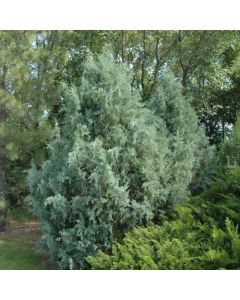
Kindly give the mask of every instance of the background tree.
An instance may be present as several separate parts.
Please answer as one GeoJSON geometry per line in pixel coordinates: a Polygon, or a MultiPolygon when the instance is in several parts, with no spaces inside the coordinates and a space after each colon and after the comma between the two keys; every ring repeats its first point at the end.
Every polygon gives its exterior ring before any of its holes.
{"type": "Polygon", "coordinates": [[[175,41],[174,59],[170,63],[175,74],[179,79],[182,84],[184,94],[192,98],[192,104],[196,111],[203,127],[212,144],[219,144],[230,131],[236,119],[236,114],[239,109],[239,103],[238,99],[239,95],[238,85],[236,75],[237,62],[239,59],[239,33],[235,31],[179,31],[175,41]]]}
{"type": "Polygon", "coordinates": [[[132,87],[140,88],[143,101],[147,101],[154,92],[158,76],[168,67],[173,71],[175,77],[182,85],[184,94],[191,98],[191,102],[197,113],[200,120],[201,125],[204,129],[212,144],[218,144],[230,133],[232,125],[236,122],[236,113],[239,109],[239,86],[238,82],[239,66],[239,31],[181,31],[123,31],[113,32],[113,40],[112,42],[116,61],[127,63],[134,72],[132,87]]]}
{"type": "Polygon", "coordinates": [[[56,76],[58,72],[58,64],[63,63],[65,54],[64,49],[56,46],[57,33],[53,31],[45,32],[13,31],[3,31],[0,33],[1,43],[1,85],[0,96],[1,114],[0,131],[1,139],[0,180],[1,194],[14,202],[19,201],[22,195],[26,195],[26,184],[25,180],[26,172],[30,165],[30,161],[34,157],[35,161],[40,163],[44,159],[46,151],[46,143],[50,135],[51,129],[51,123],[49,119],[49,112],[54,103],[53,100],[57,92],[57,87],[56,76]]]}
{"type": "Polygon", "coordinates": [[[145,30],[141,31],[122,31],[114,32],[112,40],[113,50],[116,61],[126,63],[133,71],[132,88],[136,88],[140,90],[143,102],[146,102],[153,93],[156,86],[158,77],[168,60],[170,60],[173,52],[174,32],[172,31],[154,31],[145,30]]]}

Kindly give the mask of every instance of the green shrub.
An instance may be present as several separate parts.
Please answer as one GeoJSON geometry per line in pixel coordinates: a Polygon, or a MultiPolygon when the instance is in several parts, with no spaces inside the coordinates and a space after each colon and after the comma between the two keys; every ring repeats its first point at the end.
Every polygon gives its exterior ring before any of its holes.
{"type": "Polygon", "coordinates": [[[121,244],[117,242],[113,244],[110,255],[99,250],[97,257],[88,257],[88,261],[93,269],[240,269],[240,236],[238,231],[238,227],[240,223],[240,167],[236,166],[230,168],[227,172],[223,174],[200,196],[193,198],[189,203],[184,206],[178,206],[177,211],[178,216],[173,222],[165,221],[162,226],[156,225],[150,225],[146,228],[140,227],[134,229],[126,234],[121,244]]]}
{"type": "Polygon", "coordinates": [[[209,219],[217,223],[217,225],[221,227],[221,225],[225,223],[226,218],[230,218],[236,225],[240,222],[240,168],[239,166],[229,166],[225,172],[221,172],[211,186],[206,189],[200,196],[194,198],[194,201],[192,207],[194,211],[198,214],[202,222],[207,222],[209,219]]]}

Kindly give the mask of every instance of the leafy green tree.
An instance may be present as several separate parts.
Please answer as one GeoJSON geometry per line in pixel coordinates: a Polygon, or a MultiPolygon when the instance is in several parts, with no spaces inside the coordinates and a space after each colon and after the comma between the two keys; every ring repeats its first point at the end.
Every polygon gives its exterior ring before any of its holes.
{"type": "Polygon", "coordinates": [[[0,36],[1,40],[1,59],[0,63],[1,69],[0,106],[1,104],[0,131],[1,136],[0,141],[0,196],[4,198],[6,195],[6,168],[8,168],[7,163],[11,160],[16,160],[18,152],[18,147],[21,147],[21,134],[19,135],[22,129],[21,123],[24,113],[23,103],[19,99],[19,95],[22,93],[21,88],[22,80],[26,79],[27,76],[26,71],[26,66],[23,60],[29,53],[29,48],[24,49],[30,38],[28,33],[24,32],[9,32],[3,31],[0,36]]]}
{"type": "MultiPolygon", "coordinates": [[[[173,115],[166,119],[159,113],[154,114],[153,110],[143,107],[139,93],[130,89],[131,77],[124,66],[115,64],[112,60],[111,55],[104,55],[94,60],[90,58],[86,66],[80,87],[69,92],[65,86],[61,96],[63,119],[61,126],[56,127],[49,147],[50,157],[38,171],[34,166],[30,171],[28,178],[30,189],[30,195],[27,201],[43,225],[45,245],[60,268],[86,268],[85,256],[93,254],[99,249],[109,249],[114,237],[120,237],[127,229],[137,225],[145,224],[150,220],[154,218],[158,220],[180,200],[187,192],[187,188],[197,160],[193,155],[198,147],[204,144],[204,138],[197,128],[197,120],[195,116],[184,124],[183,120],[184,114],[177,111],[184,109],[194,114],[185,98],[181,97],[179,93],[173,94],[175,98],[175,106],[172,111],[173,115]],[[192,150],[180,150],[187,142],[192,150]],[[188,139],[186,132],[191,132],[188,139]],[[182,154],[187,151],[187,157],[182,154]]],[[[168,107],[166,98],[160,97],[158,101],[165,103],[167,112],[168,108],[173,105],[174,99],[170,99],[168,107]]],[[[157,105],[157,94],[151,103],[157,105]]],[[[173,85],[175,89],[180,89],[178,85],[173,85]]]]}
{"type": "Polygon", "coordinates": [[[41,163],[46,154],[46,144],[50,136],[51,128],[50,112],[53,106],[58,84],[57,77],[60,68],[66,58],[66,52],[59,44],[60,34],[54,31],[0,31],[1,46],[0,51],[1,55],[0,64],[1,73],[0,100],[1,111],[0,124],[0,189],[2,197],[5,197],[13,203],[19,202],[23,196],[25,196],[27,191],[26,182],[26,171],[30,166],[31,159],[34,157],[36,163],[41,163]]]}
{"type": "Polygon", "coordinates": [[[87,60],[89,52],[93,55],[101,53],[106,45],[111,43],[114,32],[112,31],[84,30],[78,31],[66,31],[62,32],[61,36],[60,45],[68,50],[68,59],[60,74],[61,78],[70,86],[75,85],[80,85],[82,76],[84,70],[84,66],[87,60]]]}
{"type": "Polygon", "coordinates": [[[151,30],[131,31],[123,31],[112,32],[111,43],[114,55],[116,61],[126,63],[133,71],[133,76],[131,84],[132,88],[136,88],[140,91],[143,102],[147,102],[155,90],[157,83],[157,79],[162,70],[164,70],[166,63],[172,58],[174,46],[174,40],[175,32],[171,31],[155,31],[151,30]]]}
{"type": "Polygon", "coordinates": [[[239,109],[239,103],[238,99],[239,91],[238,68],[239,54],[239,32],[235,31],[179,31],[176,40],[173,59],[169,62],[175,75],[179,78],[182,84],[184,94],[192,98],[192,103],[205,130],[212,144],[219,144],[230,132],[229,128],[235,123],[236,118],[236,114],[239,109]]]}

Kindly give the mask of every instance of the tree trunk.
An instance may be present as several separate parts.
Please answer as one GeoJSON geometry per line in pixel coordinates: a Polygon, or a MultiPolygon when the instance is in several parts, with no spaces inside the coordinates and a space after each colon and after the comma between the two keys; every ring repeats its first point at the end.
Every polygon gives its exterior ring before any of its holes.
{"type": "Polygon", "coordinates": [[[145,66],[146,50],[146,32],[144,29],[143,34],[143,49],[142,56],[141,73],[141,81],[142,93],[142,97],[144,103],[145,100],[145,91],[146,93],[145,88],[145,66]]]}
{"type": "MultiPolygon", "coordinates": [[[[6,187],[5,170],[5,165],[4,148],[4,142],[2,138],[0,140],[0,199],[3,198],[5,198],[6,192],[6,187]]],[[[1,118],[1,112],[0,115],[0,122],[2,121],[1,118]]]]}
{"type": "MultiPolygon", "coordinates": [[[[5,146],[4,137],[0,137],[0,198],[5,198],[6,192],[6,185],[5,166],[5,146]]],[[[0,84],[2,89],[7,90],[7,82],[6,84],[7,78],[8,67],[5,63],[3,66],[3,73],[0,84]]],[[[6,116],[5,109],[4,105],[0,103],[0,124],[5,122],[6,116]]]]}
{"type": "MultiPolygon", "coordinates": [[[[4,145],[4,140],[1,136],[0,141],[0,202],[2,198],[3,199],[5,200],[6,190],[5,168],[5,164],[4,145]]],[[[2,209],[0,206],[0,232],[4,232],[6,229],[6,211],[4,207],[2,209]]],[[[0,108],[0,123],[4,121],[5,119],[5,114],[3,109],[1,105],[0,108]]]]}
{"type": "Polygon", "coordinates": [[[125,32],[123,29],[121,32],[121,48],[122,62],[125,62],[124,50],[125,44],[125,32]]]}

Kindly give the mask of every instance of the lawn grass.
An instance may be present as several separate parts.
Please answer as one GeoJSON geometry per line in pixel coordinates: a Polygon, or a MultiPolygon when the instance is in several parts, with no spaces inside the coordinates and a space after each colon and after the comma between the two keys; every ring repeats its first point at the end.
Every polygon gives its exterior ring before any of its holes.
{"type": "Polygon", "coordinates": [[[41,229],[37,221],[33,217],[28,208],[24,205],[8,208],[6,222],[7,220],[6,232],[0,234],[0,270],[42,270],[53,269],[53,267],[49,261],[49,258],[45,255],[38,253],[37,248],[37,242],[41,236],[41,229]]]}
{"type": "Polygon", "coordinates": [[[0,270],[43,270],[52,269],[48,261],[47,257],[39,254],[36,250],[36,241],[13,237],[5,235],[0,235],[0,270]]]}

